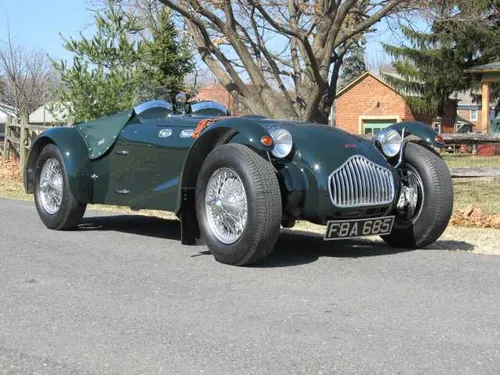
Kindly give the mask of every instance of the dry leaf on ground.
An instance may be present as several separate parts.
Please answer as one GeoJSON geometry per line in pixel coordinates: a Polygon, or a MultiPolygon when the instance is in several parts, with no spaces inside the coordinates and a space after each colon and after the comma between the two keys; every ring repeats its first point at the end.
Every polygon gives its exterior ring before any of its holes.
{"type": "Polygon", "coordinates": [[[464,209],[454,212],[451,219],[450,224],[458,226],[472,227],[489,228],[495,228],[500,229],[500,213],[492,214],[485,214],[479,206],[475,204],[471,204],[464,209]]]}
{"type": "Polygon", "coordinates": [[[20,180],[21,182],[21,175],[19,171],[19,162],[17,161],[7,161],[3,160],[3,157],[0,157],[0,181],[6,181],[6,180],[19,182],[20,180]]]}

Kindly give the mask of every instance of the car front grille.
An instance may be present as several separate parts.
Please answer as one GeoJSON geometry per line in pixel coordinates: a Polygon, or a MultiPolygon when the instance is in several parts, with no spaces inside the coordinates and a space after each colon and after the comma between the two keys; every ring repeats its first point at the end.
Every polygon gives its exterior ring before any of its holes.
{"type": "Polygon", "coordinates": [[[391,171],[374,163],[362,156],[355,154],[329,176],[329,187],[330,197],[334,205],[338,207],[352,207],[371,206],[389,204],[394,200],[395,190],[393,176],[391,171]]]}

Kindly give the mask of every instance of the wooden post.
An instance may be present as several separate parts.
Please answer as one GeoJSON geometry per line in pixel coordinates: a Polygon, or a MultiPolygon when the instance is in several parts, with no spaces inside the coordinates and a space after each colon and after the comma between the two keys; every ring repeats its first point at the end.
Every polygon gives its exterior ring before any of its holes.
{"type": "Polygon", "coordinates": [[[28,136],[27,138],[28,127],[27,129],[28,123],[28,116],[27,116],[22,115],[20,119],[21,121],[20,133],[19,154],[20,159],[19,160],[19,165],[20,171],[22,174],[26,160],[27,152],[27,144],[28,136]]]}
{"type": "Polygon", "coordinates": [[[3,156],[5,161],[9,160],[10,156],[10,146],[9,142],[10,130],[10,126],[9,126],[12,122],[12,116],[8,115],[7,117],[4,134],[4,144],[3,149],[4,147],[3,156]]]}
{"type": "Polygon", "coordinates": [[[490,129],[490,83],[486,81],[482,81],[482,107],[481,112],[482,110],[481,123],[481,133],[488,133],[490,129]]]}

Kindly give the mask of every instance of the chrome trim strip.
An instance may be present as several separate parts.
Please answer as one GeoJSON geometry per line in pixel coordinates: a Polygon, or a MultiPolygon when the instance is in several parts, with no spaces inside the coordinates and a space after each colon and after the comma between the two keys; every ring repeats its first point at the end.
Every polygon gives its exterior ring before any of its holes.
{"type": "Polygon", "coordinates": [[[328,182],[329,193],[333,206],[345,208],[386,205],[394,201],[395,193],[394,177],[392,173],[389,169],[374,163],[365,157],[360,155],[353,155],[348,159],[339,167],[330,174],[328,182]]]}
{"type": "Polygon", "coordinates": [[[190,103],[192,111],[195,115],[198,111],[205,109],[216,109],[226,113],[228,113],[228,109],[222,105],[216,102],[210,101],[206,102],[196,102],[190,103]]]}
{"type": "Polygon", "coordinates": [[[173,106],[169,103],[165,101],[161,100],[151,100],[139,104],[134,107],[134,110],[137,115],[139,115],[144,112],[152,108],[159,107],[164,108],[173,112],[173,106]]]}

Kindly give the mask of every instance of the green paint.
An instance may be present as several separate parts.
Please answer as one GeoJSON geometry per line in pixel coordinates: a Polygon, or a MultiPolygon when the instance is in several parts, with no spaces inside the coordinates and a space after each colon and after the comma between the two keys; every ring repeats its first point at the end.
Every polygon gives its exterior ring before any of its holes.
{"type": "MultiPolygon", "coordinates": [[[[368,139],[328,126],[272,119],[255,116],[223,118],[206,128],[196,140],[191,137],[180,137],[184,130],[194,130],[201,118],[197,116],[177,115],[156,117],[119,114],[115,117],[100,120],[99,125],[54,128],[44,132],[37,142],[42,139],[49,139],[57,144],[63,154],[72,192],[80,201],[87,202],[122,205],[138,208],[172,211],[180,215],[184,208],[186,199],[193,199],[198,171],[209,152],[219,144],[231,142],[247,145],[260,155],[272,162],[282,189],[283,210],[285,215],[320,223],[336,218],[382,215],[393,209],[394,203],[381,207],[351,208],[340,209],[333,206],[330,199],[328,183],[330,174],[353,155],[361,155],[393,172],[397,194],[399,181],[397,172],[381,153],[368,139]],[[263,146],[260,140],[273,127],[284,127],[293,135],[294,147],[291,154],[283,159],[277,159],[270,155],[271,148],[263,146]],[[88,142],[94,142],[104,134],[118,137],[111,146],[103,146],[103,154],[97,158],[89,157],[88,142]],[[118,194],[126,189],[129,194],[118,194]],[[84,135],[89,135],[84,143],[84,135]]],[[[427,125],[416,122],[404,122],[389,126],[397,131],[418,136],[430,144],[436,145],[434,131],[427,125]]],[[[378,122],[380,127],[387,123],[378,122]]]]}
{"type": "Polygon", "coordinates": [[[122,112],[109,116],[103,117],[97,120],[88,122],[82,122],[75,125],[75,129],[80,133],[87,146],[90,159],[96,159],[102,156],[116,141],[120,132],[129,121],[133,115],[134,111],[128,111],[126,112],[122,112]]]}
{"type": "Polygon", "coordinates": [[[396,130],[401,134],[404,128],[405,132],[405,136],[412,134],[418,137],[430,145],[439,148],[443,148],[445,145],[436,141],[436,137],[438,134],[428,125],[424,123],[416,121],[405,121],[407,122],[402,122],[391,125],[390,128],[396,130]]]}

